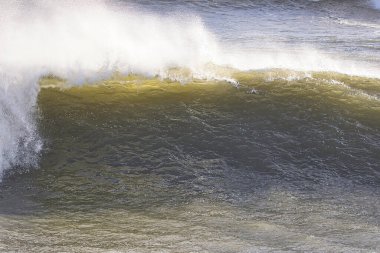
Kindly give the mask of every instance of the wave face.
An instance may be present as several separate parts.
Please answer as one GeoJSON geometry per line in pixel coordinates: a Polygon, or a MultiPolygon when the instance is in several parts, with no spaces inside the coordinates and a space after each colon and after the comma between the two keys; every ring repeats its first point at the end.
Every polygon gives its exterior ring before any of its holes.
{"type": "Polygon", "coordinates": [[[116,76],[95,85],[78,86],[62,89],[63,80],[52,77],[42,79],[38,102],[40,113],[39,128],[42,135],[50,142],[37,170],[6,178],[0,188],[3,197],[0,201],[0,244],[5,251],[39,252],[44,251],[85,252],[101,252],[112,250],[120,252],[146,252],[152,249],[185,252],[203,251],[208,252],[270,252],[279,251],[334,252],[338,249],[345,252],[378,251],[380,191],[379,185],[380,123],[380,91],[379,80],[324,72],[307,75],[302,72],[278,70],[236,71],[230,76],[240,82],[237,88],[225,81],[203,80],[190,81],[184,85],[179,82],[138,75],[116,76]]]}

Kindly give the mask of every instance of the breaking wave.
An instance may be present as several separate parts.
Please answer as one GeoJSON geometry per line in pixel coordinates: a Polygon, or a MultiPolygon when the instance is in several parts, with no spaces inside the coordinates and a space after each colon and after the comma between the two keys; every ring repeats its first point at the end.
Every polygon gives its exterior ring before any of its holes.
{"type": "Polygon", "coordinates": [[[13,166],[35,166],[38,161],[38,154],[42,150],[43,142],[38,133],[37,126],[38,108],[36,107],[39,88],[39,80],[42,76],[51,75],[61,77],[72,85],[95,82],[109,78],[113,73],[118,72],[123,74],[136,73],[147,76],[156,76],[183,81],[194,78],[199,79],[233,81],[229,70],[236,69],[243,71],[279,68],[301,71],[328,71],[368,77],[380,77],[380,69],[363,62],[359,63],[326,54],[312,48],[299,48],[295,50],[279,45],[276,50],[256,50],[244,51],[231,47],[227,47],[212,33],[207,29],[201,19],[193,15],[174,15],[170,17],[149,14],[129,7],[120,3],[100,1],[63,1],[58,3],[49,1],[19,1],[15,2],[1,1],[0,24],[0,174],[13,166]],[[185,71],[171,71],[174,67],[185,71]]]}

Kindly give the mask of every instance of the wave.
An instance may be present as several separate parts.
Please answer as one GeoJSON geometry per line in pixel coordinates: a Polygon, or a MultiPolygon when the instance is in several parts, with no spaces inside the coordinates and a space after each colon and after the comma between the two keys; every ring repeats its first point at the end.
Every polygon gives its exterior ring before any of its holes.
{"type": "Polygon", "coordinates": [[[116,72],[124,74],[133,73],[185,81],[192,78],[234,81],[230,74],[230,69],[247,70],[275,68],[290,69],[301,71],[329,71],[369,77],[380,77],[380,70],[375,66],[343,59],[325,54],[311,48],[291,49],[278,45],[277,50],[252,50],[248,52],[235,47],[227,47],[213,34],[207,29],[200,18],[193,15],[178,14],[169,17],[156,15],[133,9],[118,2],[104,1],[64,1],[56,2],[39,0],[41,1],[1,1],[0,20],[0,115],[2,119],[0,123],[0,174],[13,166],[34,166],[37,162],[38,154],[42,148],[42,141],[38,134],[36,120],[38,113],[36,102],[40,87],[38,83],[41,76],[54,75],[64,78],[72,85],[93,82],[106,79],[116,72]],[[174,68],[187,69],[186,74],[170,71],[174,68]]]}

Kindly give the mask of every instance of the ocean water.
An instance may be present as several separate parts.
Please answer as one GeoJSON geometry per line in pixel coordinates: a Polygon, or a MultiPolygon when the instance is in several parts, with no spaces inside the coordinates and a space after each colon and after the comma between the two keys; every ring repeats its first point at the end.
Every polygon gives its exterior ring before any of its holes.
{"type": "Polygon", "coordinates": [[[213,1],[191,0],[35,1],[0,1],[0,252],[380,252],[380,1],[360,0],[263,0],[213,1]]]}

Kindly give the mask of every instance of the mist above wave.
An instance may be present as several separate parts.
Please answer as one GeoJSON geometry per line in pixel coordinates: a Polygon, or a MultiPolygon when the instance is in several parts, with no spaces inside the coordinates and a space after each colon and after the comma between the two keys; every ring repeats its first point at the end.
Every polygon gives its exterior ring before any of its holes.
{"type": "Polygon", "coordinates": [[[0,66],[6,66],[18,73],[32,70],[38,74],[51,73],[66,78],[71,82],[78,83],[106,78],[115,71],[126,73],[134,73],[165,76],[167,69],[175,67],[188,68],[196,77],[205,78],[216,76],[216,73],[210,73],[210,68],[205,68],[205,64],[225,65],[242,70],[273,68],[284,68],[305,71],[334,71],[349,74],[376,77],[380,75],[376,68],[352,61],[344,60],[323,53],[309,47],[295,49],[274,43],[269,50],[259,50],[241,51],[239,46],[226,48],[205,26],[199,17],[182,13],[175,14],[169,17],[150,14],[129,8],[124,5],[101,1],[64,1],[56,2],[39,0],[30,2],[24,1],[13,3],[4,3],[5,8],[1,11],[0,36],[0,66]]]}

